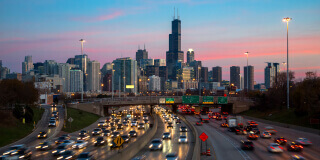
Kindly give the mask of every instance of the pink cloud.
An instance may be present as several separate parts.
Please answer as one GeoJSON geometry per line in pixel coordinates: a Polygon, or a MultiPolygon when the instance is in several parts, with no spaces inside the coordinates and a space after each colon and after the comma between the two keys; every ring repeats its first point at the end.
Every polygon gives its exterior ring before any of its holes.
{"type": "Polygon", "coordinates": [[[124,15],[124,12],[120,10],[116,10],[118,11],[114,11],[111,13],[105,14],[91,17],[87,16],[83,16],[74,18],[71,19],[75,21],[86,22],[98,22],[110,20],[124,15]]]}

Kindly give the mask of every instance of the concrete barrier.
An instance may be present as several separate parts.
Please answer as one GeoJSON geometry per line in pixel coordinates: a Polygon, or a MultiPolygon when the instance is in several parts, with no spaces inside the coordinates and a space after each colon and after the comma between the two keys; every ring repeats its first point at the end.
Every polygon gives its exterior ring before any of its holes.
{"type": "Polygon", "coordinates": [[[154,122],[154,123],[153,127],[149,130],[142,136],[138,137],[138,139],[127,147],[119,151],[121,152],[117,153],[116,153],[108,158],[108,160],[130,160],[134,156],[143,148],[148,144],[157,131],[158,123],[158,119],[157,115],[153,114],[154,122]]]}
{"type": "Polygon", "coordinates": [[[190,127],[194,136],[195,134],[195,144],[193,153],[192,160],[200,160],[200,141],[198,137],[199,137],[199,135],[197,131],[197,130],[194,125],[193,125],[187,120],[186,119],[186,118],[180,115],[178,115],[180,119],[182,119],[189,127],[189,129],[190,127]]]}

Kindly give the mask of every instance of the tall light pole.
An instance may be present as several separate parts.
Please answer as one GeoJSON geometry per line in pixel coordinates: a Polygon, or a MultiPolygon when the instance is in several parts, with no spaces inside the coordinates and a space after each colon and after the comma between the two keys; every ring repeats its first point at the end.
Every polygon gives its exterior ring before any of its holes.
{"type": "Polygon", "coordinates": [[[288,25],[290,20],[292,20],[292,18],[286,17],[288,18],[283,18],[283,22],[286,22],[287,24],[287,109],[289,109],[289,86],[290,88],[289,83],[289,63],[288,58],[289,60],[288,53],[288,25]]]}
{"type": "MultiPolygon", "coordinates": [[[[81,53],[83,59],[83,43],[86,41],[83,39],[78,40],[81,42],[81,53]]],[[[83,102],[83,90],[84,82],[81,88],[81,102],[83,102]]],[[[84,69],[83,71],[84,75],[85,75],[84,69]]],[[[84,62],[80,62],[82,63],[84,62]]],[[[82,64],[82,65],[83,65],[84,64],[82,64]]]]}
{"type": "Polygon", "coordinates": [[[249,82],[248,75],[248,70],[249,72],[248,65],[248,56],[249,52],[247,52],[243,53],[247,55],[247,92],[249,91],[248,80],[249,82]]]}

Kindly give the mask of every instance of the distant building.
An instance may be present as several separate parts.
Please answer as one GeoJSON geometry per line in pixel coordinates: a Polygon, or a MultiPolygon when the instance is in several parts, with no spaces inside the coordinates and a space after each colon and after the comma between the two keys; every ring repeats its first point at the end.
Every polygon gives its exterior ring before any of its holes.
{"type": "Polygon", "coordinates": [[[14,73],[10,73],[6,75],[6,79],[16,79],[20,81],[22,80],[22,74],[21,73],[17,73],[13,72],[14,73]]]}
{"type": "Polygon", "coordinates": [[[22,74],[26,74],[30,71],[33,70],[34,66],[33,67],[32,57],[30,54],[29,56],[25,56],[25,59],[23,63],[22,61],[22,74]]]}
{"type": "Polygon", "coordinates": [[[206,82],[204,83],[208,82],[208,67],[201,67],[201,79],[200,77],[201,82],[206,82]]]}
{"type": "Polygon", "coordinates": [[[53,60],[45,60],[44,65],[44,74],[49,75],[59,74],[58,71],[58,66],[57,62],[56,62],[53,60]]]}
{"type": "Polygon", "coordinates": [[[145,46],[143,50],[139,48],[137,52],[136,51],[136,56],[137,66],[140,67],[141,67],[141,60],[144,59],[148,59],[148,53],[145,48],[145,46]]]}
{"type": "Polygon", "coordinates": [[[209,82],[209,89],[212,90],[217,90],[220,86],[220,82],[209,82]]]}
{"type": "Polygon", "coordinates": [[[213,82],[213,73],[211,69],[208,73],[208,80],[209,82],[213,82]]]}
{"type": "Polygon", "coordinates": [[[192,62],[194,61],[194,50],[193,49],[189,49],[187,52],[187,63],[188,65],[192,62]]]}
{"type": "Polygon", "coordinates": [[[186,81],[184,81],[183,84],[183,89],[198,89],[198,81],[188,80],[186,81]]]}
{"type": "Polygon", "coordinates": [[[238,66],[231,66],[230,69],[230,83],[237,87],[239,90],[240,88],[240,84],[241,86],[240,79],[240,67],[238,66]]]}
{"type": "Polygon", "coordinates": [[[41,75],[45,73],[44,70],[44,63],[40,62],[36,62],[38,63],[33,63],[34,69],[35,74],[40,74],[41,75]]]}
{"type": "Polygon", "coordinates": [[[101,74],[104,75],[108,73],[111,73],[112,75],[113,64],[111,63],[105,63],[102,68],[101,70],[101,74]]]}
{"type": "Polygon", "coordinates": [[[137,61],[134,60],[129,57],[124,57],[126,58],[119,58],[113,61],[114,67],[114,76],[113,81],[114,79],[114,84],[115,90],[119,90],[120,88],[120,91],[128,93],[136,93],[137,91],[137,61]],[[126,88],[127,85],[133,86],[135,88],[126,88]]]}
{"type": "Polygon", "coordinates": [[[138,89],[139,93],[147,92],[148,90],[148,77],[144,76],[139,76],[138,81],[138,89]]]}
{"type": "Polygon", "coordinates": [[[70,92],[81,92],[83,87],[83,72],[81,70],[77,70],[73,69],[74,70],[70,70],[70,92]]]}
{"type": "Polygon", "coordinates": [[[160,81],[160,77],[153,75],[149,77],[149,90],[152,91],[160,91],[161,89],[160,81]]]}
{"type": "Polygon", "coordinates": [[[192,81],[194,78],[194,68],[192,67],[183,67],[182,72],[182,82],[188,81],[192,81]]]}
{"type": "Polygon", "coordinates": [[[68,58],[67,62],[65,63],[71,64],[75,64],[75,58],[68,58]]]}
{"type": "Polygon", "coordinates": [[[89,61],[88,64],[87,71],[88,77],[87,75],[88,86],[87,90],[93,92],[97,92],[101,91],[100,81],[101,77],[100,68],[100,62],[96,61],[89,61]]]}
{"type": "Polygon", "coordinates": [[[276,82],[279,72],[280,74],[280,70],[279,63],[272,63],[268,62],[266,67],[265,70],[265,86],[267,89],[273,87],[271,86],[277,82],[277,80],[276,82]]]}
{"type": "Polygon", "coordinates": [[[146,67],[149,66],[154,66],[154,59],[141,59],[140,62],[140,67],[144,69],[145,71],[146,69],[146,67]]]}
{"type": "Polygon", "coordinates": [[[249,65],[248,68],[248,72],[247,70],[247,66],[244,66],[244,89],[253,90],[254,88],[254,66],[249,65]],[[250,86],[247,86],[247,82],[248,80],[248,85],[250,86]]]}
{"type": "Polygon", "coordinates": [[[159,69],[159,76],[161,80],[161,86],[160,84],[161,88],[161,91],[165,91],[165,85],[166,81],[168,78],[168,71],[166,66],[160,66],[159,69]]]}
{"type": "Polygon", "coordinates": [[[158,66],[158,67],[162,66],[166,66],[166,60],[164,59],[154,59],[154,66],[158,66]]]}
{"type": "Polygon", "coordinates": [[[111,92],[112,90],[112,73],[106,73],[103,77],[103,83],[102,81],[103,86],[102,90],[105,91],[111,92]]]}
{"type": "Polygon", "coordinates": [[[212,72],[213,82],[221,82],[222,80],[222,68],[219,66],[214,67],[212,68],[212,72]]]}
{"type": "Polygon", "coordinates": [[[66,63],[61,63],[58,65],[59,71],[59,77],[62,78],[63,82],[62,81],[63,85],[63,92],[69,92],[70,88],[70,68],[71,70],[70,64],[66,63]]]}
{"type": "Polygon", "coordinates": [[[159,67],[157,66],[151,65],[153,66],[146,66],[146,76],[149,77],[153,75],[158,76],[159,76],[159,67]]]}

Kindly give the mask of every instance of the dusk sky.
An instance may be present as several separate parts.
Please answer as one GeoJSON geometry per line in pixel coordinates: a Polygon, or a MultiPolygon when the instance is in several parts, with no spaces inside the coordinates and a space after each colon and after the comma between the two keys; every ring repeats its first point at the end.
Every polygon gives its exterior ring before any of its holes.
{"type": "MultiPolygon", "coordinates": [[[[249,65],[255,66],[255,80],[260,83],[264,83],[264,74],[265,62],[276,62],[281,63],[286,61],[286,23],[281,20],[285,17],[293,18],[289,23],[289,61],[290,67],[296,74],[296,78],[303,77],[306,71],[316,71],[320,74],[320,0],[314,0],[134,0],[119,0],[115,1],[109,0],[94,1],[86,0],[0,0],[0,58],[3,62],[3,66],[10,68],[12,72],[21,72],[21,63],[26,55],[33,55],[33,62],[44,62],[44,60],[55,60],[60,63],[65,63],[68,58],[80,53],[80,44],[79,39],[85,39],[84,50],[91,60],[96,60],[100,62],[102,67],[104,63],[109,62],[121,57],[130,57],[134,58],[139,44],[142,49],[144,42],[150,58],[160,58],[165,59],[165,54],[168,49],[169,36],[174,12],[174,7],[179,9],[182,33],[182,50],[186,53],[189,48],[193,48],[195,52],[195,60],[201,60],[204,67],[223,66],[223,79],[230,80],[229,67],[235,65],[240,67],[243,74],[243,68],[246,64],[246,56],[244,52],[249,51],[249,65]]],[[[285,66],[281,65],[282,71],[285,66]]]]}

